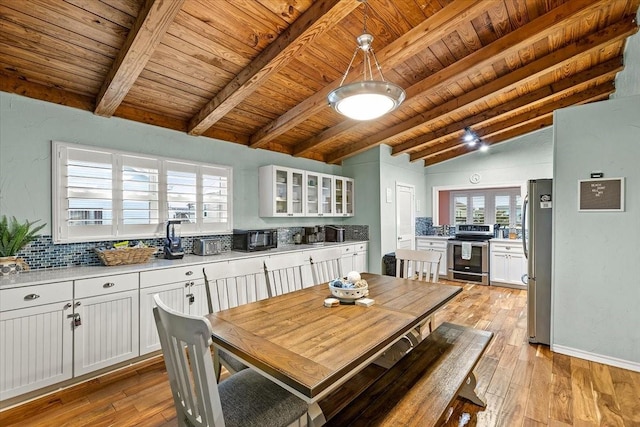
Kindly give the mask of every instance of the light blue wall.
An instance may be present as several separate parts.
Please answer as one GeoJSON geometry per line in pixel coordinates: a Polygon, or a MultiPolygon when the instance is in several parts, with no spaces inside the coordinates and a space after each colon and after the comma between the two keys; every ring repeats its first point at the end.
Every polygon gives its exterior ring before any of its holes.
{"type": "MultiPolygon", "coordinates": [[[[0,92],[0,213],[31,220],[40,219],[48,224],[42,234],[50,234],[51,214],[51,140],[56,140],[148,154],[227,165],[232,165],[234,169],[234,227],[242,228],[279,226],[283,227],[342,222],[340,218],[329,219],[305,218],[287,219],[258,217],[258,166],[274,164],[339,175],[343,175],[342,167],[263,150],[254,150],[241,145],[200,137],[193,137],[184,133],[116,118],[103,118],[88,112],[11,94],[0,92]]],[[[357,213],[352,223],[366,225],[357,213]]]]}
{"type": "MultiPolygon", "coordinates": [[[[429,216],[435,216],[433,209],[433,187],[458,187],[473,188],[488,187],[507,184],[523,185],[528,179],[552,177],[553,170],[552,128],[550,127],[498,144],[492,145],[489,150],[485,152],[475,151],[466,155],[435,165],[427,167],[425,172],[426,192],[426,210],[429,216]],[[472,185],[468,177],[475,173],[480,174],[481,178],[479,183],[472,185]]],[[[447,224],[446,219],[441,219],[440,224],[447,224]]]]}
{"type": "Polygon", "coordinates": [[[553,300],[552,309],[552,348],[557,351],[589,359],[640,370],[640,279],[638,273],[640,254],[638,247],[640,238],[640,96],[630,96],[556,111],[554,118],[555,139],[554,190],[553,300]],[[592,171],[602,171],[605,177],[622,177],[626,178],[625,212],[578,212],[577,206],[578,180],[589,178],[592,171]]]}

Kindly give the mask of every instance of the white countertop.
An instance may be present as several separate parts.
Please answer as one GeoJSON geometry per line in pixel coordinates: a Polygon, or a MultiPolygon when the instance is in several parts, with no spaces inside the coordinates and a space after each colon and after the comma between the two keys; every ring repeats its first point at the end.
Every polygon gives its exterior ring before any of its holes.
{"type": "Polygon", "coordinates": [[[454,236],[446,236],[428,235],[420,235],[415,237],[418,239],[425,239],[444,240],[449,240],[449,239],[454,236]]]}
{"type": "Polygon", "coordinates": [[[0,276],[0,289],[26,285],[35,285],[46,283],[57,282],[104,276],[110,276],[116,274],[136,273],[145,271],[185,266],[206,264],[242,258],[257,257],[293,251],[320,249],[321,248],[356,244],[367,242],[358,240],[335,243],[288,245],[282,245],[277,248],[264,251],[249,252],[233,251],[227,251],[218,255],[202,256],[187,254],[182,259],[170,260],[155,257],[148,263],[117,266],[85,266],[49,269],[41,269],[4,276],[0,276]]]}
{"type": "Polygon", "coordinates": [[[494,238],[490,239],[490,242],[499,243],[512,243],[520,245],[522,244],[522,239],[513,239],[497,238],[494,238]]]}

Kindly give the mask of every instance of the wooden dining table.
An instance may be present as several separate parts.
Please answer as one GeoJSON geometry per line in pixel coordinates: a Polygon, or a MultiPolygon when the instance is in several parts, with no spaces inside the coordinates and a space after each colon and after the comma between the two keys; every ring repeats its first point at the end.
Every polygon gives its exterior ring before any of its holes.
{"type": "MultiPolygon", "coordinates": [[[[212,326],[212,338],[215,346],[223,349],[308,402],[315,411],[320,411],[317,402],[369,365],[393,345],[421,324],[462,290],[459,286],[438,284],[374,274],[363,273],[361,277],[368,282],[369,297],[375,301],[370,307],[342,303],[336,307],[324,307],[324,299],[332,296],[327,283],[206,315],[212,326]]],[[[322,423],[323,417],[321,413],[316,415],[322,423]]]]}

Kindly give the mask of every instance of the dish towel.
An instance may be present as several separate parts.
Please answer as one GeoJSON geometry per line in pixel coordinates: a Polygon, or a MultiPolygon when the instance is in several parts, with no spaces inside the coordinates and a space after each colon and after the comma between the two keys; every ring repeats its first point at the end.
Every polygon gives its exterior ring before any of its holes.
{"type": "Polygon", "coordinates": [[[472,255],[472,247],[471,242],[462,242],[461,251],[461,256],[463,260],[470,260],[472,255]]]}

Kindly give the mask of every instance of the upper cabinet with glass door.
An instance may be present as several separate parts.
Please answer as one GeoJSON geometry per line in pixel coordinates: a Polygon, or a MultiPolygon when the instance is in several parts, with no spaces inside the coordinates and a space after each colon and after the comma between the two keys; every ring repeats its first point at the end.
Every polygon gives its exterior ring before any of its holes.
{"type": "Polygon", "coordinates": [[[260,168],[259,177],[260,217],[291,216],[354,216],[354,179],[301,170],[269,165],[260,168]]]}
{"type": "Polygon", "coordinates": [[[305,214],[308,216],[330,216],[332,206],[331,202],[332,198],[331,191],[331,176],[307,171],[306,174],[306,199],[305,214]]]}
{"type": "Polygon", "coordinates": [[[333,211],[335,216],[354,216],[354,183],[353,179],[342,177],[334,176],[334,209],[333,211]]]}
{"type": "Polygon", "coordinates": [[[304,206],[306,196],[305,175],[306,171],[270,165],[259,168],[259,191],[260,203],[259,212],[261,217],[296,216],[304,216],[305,211],[304,206]]]}

